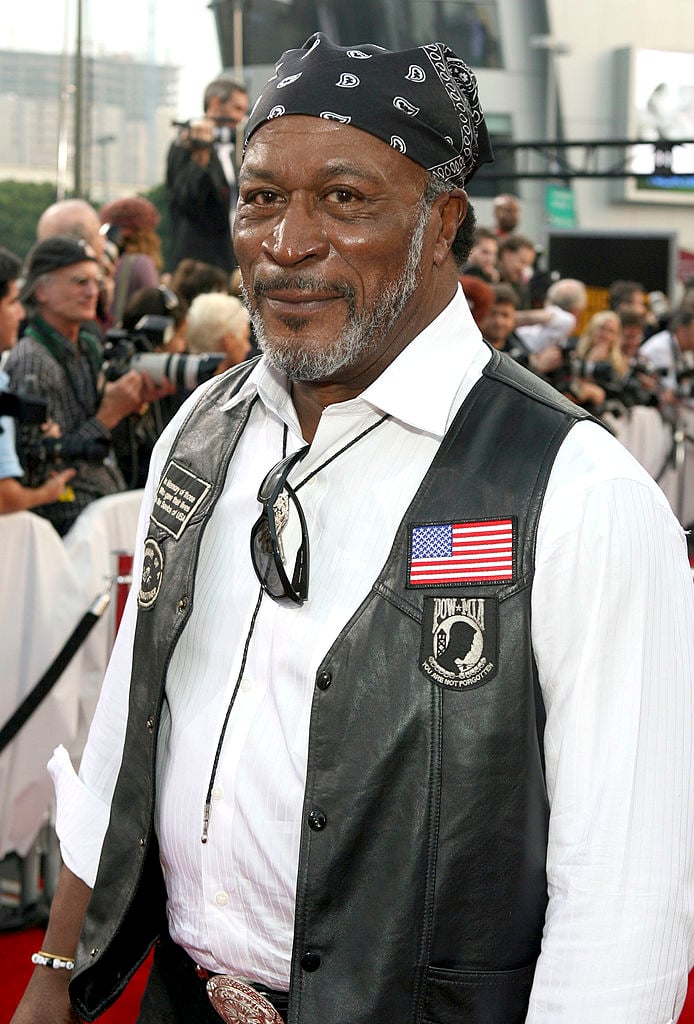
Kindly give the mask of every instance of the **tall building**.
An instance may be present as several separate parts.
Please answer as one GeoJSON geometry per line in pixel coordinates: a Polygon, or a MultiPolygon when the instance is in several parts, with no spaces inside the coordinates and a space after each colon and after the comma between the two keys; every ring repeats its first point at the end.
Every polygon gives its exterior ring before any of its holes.
{"type": "MultiPolygon", "coordinates": [[[[83,58],[81,98],[82,118],[82,192],[99,202],[128,191],[144,190],[163,180],[165,153],[172,136],[171,121],[176,109],[179,69],[174,66],[142,62],[125,55],[83,58]]],[[[73,58],[65,60],[61,55],[19,51],[0,51],[0,178],[22,180],[60,180],[61,173],[69,175],[64,186],[71,192],[74,180],[75,112],[77,101],[73,58]]]]}
{"type": "Polygon", "coordinates": [[[242,51],[243,71],[253,95],[268,77],[275,59],[287,48],[299,46],[318,29],[343,46],[372,41],[394,50],[435,40],[445,41],[474,68],[497,157],[494,166],[481,169],[469,188],[481,224],[492,223],[491,198],[497,192],[512,191],[522,199],[522,230],[544,245],[555,231],[580,229],[624,235],[626,246],[634,230],[648,249],[648,233],[676,235],[682,269],[687,251],[694,250],[694,145],[674,148],[672,156],[681,179],[675,184],[666,172],[646,181],[617,176],[624,168],[652,170],[670,155],[654,153],[653,147],[610,147],[598,144],[643,137],[645,119],[633,115],[639,104],[669,112],[677,134],[694,141],[694,47],[682,27],[691,23],[692,0],[671,0],[659,5],[647,0],[585,0],[570,5],[563,0],[350,0],[216,0],[211,4],[224,64],[232,68],[242,51]],[[554,151],[546,141],[598,143],[554,151]],[[614,169],[613,177],[596,173],[614,169]],[[243,11],[239,40],[239,9],[243,11]],[[645,51],[656,56],[641,60],[645,51]]]}

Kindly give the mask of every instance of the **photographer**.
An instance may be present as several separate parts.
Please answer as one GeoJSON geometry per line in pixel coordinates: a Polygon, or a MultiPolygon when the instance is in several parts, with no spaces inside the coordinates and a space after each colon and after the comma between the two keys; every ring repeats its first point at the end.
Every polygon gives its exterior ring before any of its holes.
{"type": "MultiPolygon", "coordinates": [[[[64,535],[82,510],[96,498],[125,489],[124,481],[110,454],[111,430],[124,418],[161,394],[145,376],[133,370],[102,387],[102,349],[99,340],[83,326],[94,318],[101,270],[92,250],[83,242],[64,236],[56,236],[36,244],[28,256],[26,279],[20,295],[22,303],[29,306],[30,319],[24,335],[10,354],[5,366],[14,390],[19,391],[28,377],[34,377],[40,394],[47,399],[49,416],[60,426],[63,444],[79,469],[68,490],[39,510],[64,535]]],[[[30,454],[19,444],[19,456],[25,465],[30,454]]],[[[44,463],[53,467],[50,446],[44,463]]],[[[39,462],[47,452],[39,445],[39,462]]]]}
{"type": "Polygon", "coordinates": [[[664,390],[660,400],[672,402],[679,397],[691,397],[694,376],[694,365],[687,360],[694,351],[694,310],[681,308],[672,318],[668,329],[661,331],[647,339],[639,349],[639,355],[647,359],[655,366],[661,377],[664,390]]]}
{"type": "MultiPolygon", "coordinates": [[[[129,488],[136,489],[143,487],[146,480],[152,449],[163,429],[181,405],[188,392],[172,388],[171,392],[141,408],[138,413],[124,418],[112,432],[112,444],[119,467],[129,488]]],[[[144,288],[136,292],[127,303],[122,318],[122,328],[129,340],[139,334],[137,327],[144,317],[166,318],[171,325],[171,334],[151,342],[151,351],[163,353],[181,353],[185,351],[185,334],[187,319],[187,304],[170,289],[162,285],[156,288],[144,288]]],[[[109,331],[106,347],[107,354],[112,335],[109,331]]],[[[107,365],[107,375],[111,375],[107,365]]]]}
{"type": "Polygon", "coordinates": [[[231,222],[236,205],[237,194],[234,144],[237,125],[244,120],[248,109],[248,97],[245,87],[226,76],[221,76],[206,87],[204,98],[204,117],[184,125],[168,152],[166,182],[169,195],[173,237],[171,260],[173,270],[182,259],[189,257],[220,267],[228,274],[236,267],[231,238],[231,222]]]}
{"type": "MultiPolygon", "coordinates": [[[[59,497],[75,474],[74,468],[68,468],[54,474],[38,487],[27,487],[22,485],[23,472],[15,448],[15,424],[11,417],[3,415],[0,419],[0,514],[30,509],[57,501],[59,497]]],[[[21,266],[19,259],[6,249],[0,246],[0,355],[11,350],[16,343],[19,326],[24,316],[24,309],[19,297],[18,278],[21,266]]],[[[0,398],[8,389],[9,379],[4,370],[0,369],[0,398]]]]}

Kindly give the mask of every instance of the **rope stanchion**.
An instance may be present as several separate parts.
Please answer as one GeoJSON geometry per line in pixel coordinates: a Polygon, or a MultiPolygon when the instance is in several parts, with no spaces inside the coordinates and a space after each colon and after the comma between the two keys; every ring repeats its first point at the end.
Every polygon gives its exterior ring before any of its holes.
{"type": "Polygon", "coordinates": [[[113,580],[111,580],[107,588],[95,600],[79,622],[59,653],[46,671],[0,730],[0,754],[5,749],[54,686],[94,626],[99,620],[109,605],[113,580]]]}

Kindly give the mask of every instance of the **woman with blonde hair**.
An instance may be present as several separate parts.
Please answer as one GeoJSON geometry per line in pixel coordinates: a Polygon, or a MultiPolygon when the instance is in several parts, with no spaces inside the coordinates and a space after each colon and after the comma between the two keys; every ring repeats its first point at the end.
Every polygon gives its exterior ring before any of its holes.
{"type": "Polygon", "coordinates": [[[597,313],[592,316],[577,344],[576,354],[580,359],[591,362],[609,362],[616,376],[622,378],[629,373],[629,365],[628,360],[622,349],[622,326],[619,316],[614,312],[606,310],[597,313]]]}

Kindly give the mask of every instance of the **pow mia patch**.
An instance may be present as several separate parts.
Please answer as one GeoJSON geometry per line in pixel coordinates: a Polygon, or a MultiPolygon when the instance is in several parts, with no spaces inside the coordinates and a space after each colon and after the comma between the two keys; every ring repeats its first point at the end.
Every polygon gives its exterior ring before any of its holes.
{"type": "Polygon", "coordinates": [[[425,676],[445,688],[467,690],[482,686],[496,676],[498,669],[498,611],[496,598],[443,597],[425,598],[419,668],[425,676]]]}
{"type": "Polygon", "coordinates": [[[156,600],[160,589],[163,573],[163,567],[164,561],[162,552],[156,541],[152,538],[147,538],[145,542],[143,566],[140,588],[138,594],[138,606],[143,609],[150,608],[156,600]]]}
{"type": "Polygon", "coordinates": [[[160,481],[151,515],[153,521],[175,539],[179,539],[191,518],[211,488],[211,484],[196,476],[172,459],[165,470],[160,481]]]}

